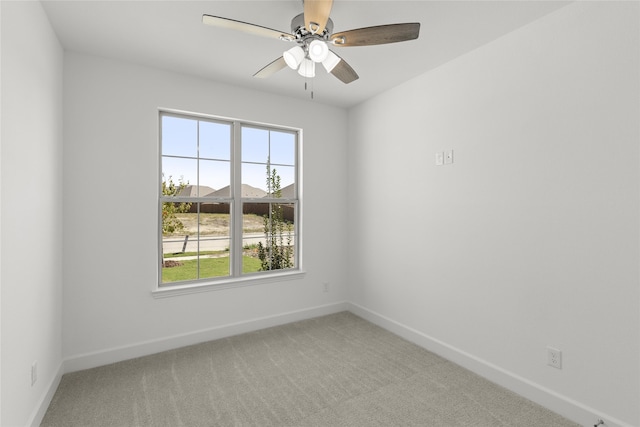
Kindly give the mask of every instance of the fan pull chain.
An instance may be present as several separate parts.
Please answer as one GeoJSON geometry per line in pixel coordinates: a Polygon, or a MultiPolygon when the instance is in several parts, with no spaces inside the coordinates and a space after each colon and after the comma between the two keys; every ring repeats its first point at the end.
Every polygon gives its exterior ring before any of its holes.
{"type": "MultiPolygon", "coordinates": [[[[314,99],[314,97],[313,84],[311,84],[311,92],[310,90],[311,99],[314,99]]],[[[305,78],[305,91],[309,90],[308,89],[308,82],[305,78]]]]}

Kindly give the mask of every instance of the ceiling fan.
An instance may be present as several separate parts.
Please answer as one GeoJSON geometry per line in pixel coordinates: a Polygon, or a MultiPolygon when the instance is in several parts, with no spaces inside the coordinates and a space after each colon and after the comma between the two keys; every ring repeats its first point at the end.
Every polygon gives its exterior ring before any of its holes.
{"type": "Polygon", "coordinates": [[[253,77],[266,78],[288,66],[304,77],[315,77],[315,65],[320,62],[325,69],[347,85],[360,77],[346,61],[329,49],[329,45],[335,47],[366,46],[393,43],[417,39],[419,35],[420,23],[405,23],[374,26],[333,33],[333,22],[329,17],[334,0],[303,0],[304,11],[292,19],[290,33],[232,19],[204,14],[202,23],[219,27],[241,31],[254,35],[278,39],[283,41],[297,43],[294,47],[289,49],[280,57],[255,73],[253,77]]]}

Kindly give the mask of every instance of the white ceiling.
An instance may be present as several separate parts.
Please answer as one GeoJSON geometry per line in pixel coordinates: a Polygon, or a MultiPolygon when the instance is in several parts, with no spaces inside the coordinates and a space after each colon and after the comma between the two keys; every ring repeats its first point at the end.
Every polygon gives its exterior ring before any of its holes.
{"type": "MultiPolygon", "coordinates": [[[[267,79],[252,78],[253,74],[265,65],[281,56],[293,44],[202,24],[202,14],[216,15],[289,32],[291,19],[303,10],[302,0],[271,1],[168,1],[164,0],[116,1],[75,0],[71,1],[42,0],[44,7],[64,49],[122,60],[202,77],[233,85],[300,98],[310,98],[310,92],[305,90],[305,79],[288,67],[267,79]]],[[[563,6],[568,2],[542,1],[393,1],[335,0],[331,14],[335,32],[369,26],[408,22],[421,22],[420,39],[406,42],[378,46],[333,48],[359,73],[360,79],[346,86],[319,66],[315,79],[309,80],[309,89],[313,85],[314,99],[318,102],[344,107],[349,107],[464,54],[563,6]]]]}

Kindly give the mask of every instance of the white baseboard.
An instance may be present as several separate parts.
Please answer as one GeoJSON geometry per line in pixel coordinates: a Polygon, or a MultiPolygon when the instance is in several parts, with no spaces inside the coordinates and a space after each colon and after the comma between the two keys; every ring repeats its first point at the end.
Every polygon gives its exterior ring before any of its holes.
{"type": "Polygon", "coordinates": [[[63,374],[64,362],[62,362],[59,366],[55,376],[49,384],[43,395],[36,406],[26,425],[32,427],[39,427],[59,385],[63,374]]]}
{"type": "Polygon", "coordinates": [[[157,353],[182,347],[262,329],[320,316],[348,310],[346,301],[331,304],[263,317],[182,334],[99,351],[78,355],[65,359],[64,364],[64,373],[72,372],[96,367],[157,353]]]}
{"type": "Polygon", "coordinates": [[[452,346],[366,308],[354,303],[347,303],[348,310],[357,315],[424,348],[524,397],[583,426],[593,426],[600,419],[605,420],[605,427],[634,427],[629,424],[587,406],[526,379],[452,346]]]}

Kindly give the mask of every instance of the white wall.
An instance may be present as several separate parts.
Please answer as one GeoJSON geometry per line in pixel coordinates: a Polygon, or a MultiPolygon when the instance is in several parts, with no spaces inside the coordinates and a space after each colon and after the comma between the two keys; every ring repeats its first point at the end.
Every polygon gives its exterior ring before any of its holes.
{"type": "Polygon", "coordinates": [[[72,370],[185,344],[243,330],[241,323],[249,329],[346,308],[346,249],[343,243],[347,231],[344,207],[346,203],[346,160],[344,154],[346,134],[346,112],[338,108],[226,86],[209,81],[79,54],[65,53],[64,148],[64,278],[63,350],[72,370]],[[157,260],[158,114],[160,107],[303,128],[304,244],[304,268],[308,274],[301,279],[159,299],[154,299],[150,293],[156,287],[157,260]],[[332,290],[324,294],[321,283],[329,281],[332,290]]]}
{"type": "Polygon", "coordinates": [[[1,254],[2,380],[2,426],[22,426],[38,419],[37,410],[59,378],[62,359],[61,341],[62,291],[62,100],[63,52],[39,2],[1,2],[2,119],[1,196],[1,233],[3,250],[1,254]],[[38,380],[31,387],[31,363],[38,362],[38,380]]]}
{"type": "Polygon", "coordinates": [[[591,414],[601,414],[610,424],[640,425],[640,402],[639,172],[639,11],[637,2],[577,2],[352,109],[349,116],[350,293],[358,312],[408,335],[472,368],[545,403],[586,425],[596,423],[591,414]],[[562,349],[564,364],[562,371],[546,366],[546,346],[562,349]],[[454,149],[454,165],[435,166],[434,153],[454,149]]]}

